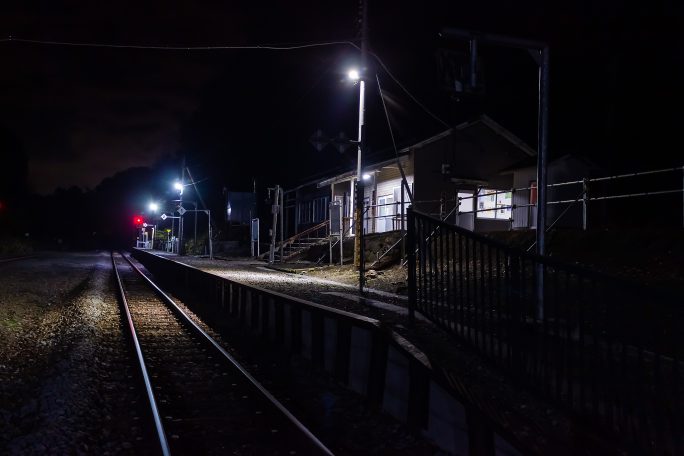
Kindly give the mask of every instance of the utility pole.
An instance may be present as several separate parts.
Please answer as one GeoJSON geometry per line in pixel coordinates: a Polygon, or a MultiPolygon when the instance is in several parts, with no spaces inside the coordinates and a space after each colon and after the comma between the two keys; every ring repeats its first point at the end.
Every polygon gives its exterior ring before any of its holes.
{"type": "Polygon", "coordinates": [[[357,152],[357,174],[356,178],[357,186],[356,191],[355,226],[354,262],[359,271],[359,292],[363,294],[364,288],[364,271],[365,267],[364,250],[363,216],[363,206],[364,196],[362,172],[362,152],[365,145],[365,82],[367,71],[368,35],[368,21],[367,14],[368,0],[361,0],[362,19],[361,26],[361,62],[359,88],[359,120],[357,152]]]}

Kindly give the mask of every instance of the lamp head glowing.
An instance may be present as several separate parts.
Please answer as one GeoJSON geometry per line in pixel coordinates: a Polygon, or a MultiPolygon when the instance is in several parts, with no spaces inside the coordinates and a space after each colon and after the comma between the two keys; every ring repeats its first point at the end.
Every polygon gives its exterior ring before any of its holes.
{"type": "Polygon", "coordinates": [[[157,203],[152,202],[152,203],[149,204],[149,207],[150,211],[155,212],[159,209],[159,207],[157,203]]]}
{"type": "Polygon", "coordinates": [[[351,69],[348,73],[348,78],[353,81],[358,81],[360,78],[360,74],[358,70],[356,69],[351,69]]]}
{"type": "Polygon", "coordinates": [[[371,178],[371,174],[367,173],[365,173],[362,175],[362,179],[365,180],[369,180],[371,178]]]}

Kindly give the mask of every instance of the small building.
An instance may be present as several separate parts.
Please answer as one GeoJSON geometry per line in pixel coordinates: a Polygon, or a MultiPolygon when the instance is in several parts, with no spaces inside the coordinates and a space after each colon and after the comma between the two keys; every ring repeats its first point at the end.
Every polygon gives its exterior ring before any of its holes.
{"type": "MultiPolygon", "coordinates": [[[[364,231],[370,233],[386,232],[401,229],[402,216],[410,203],[408,195],[402,185],[400,166],[402,167],[410,189],[414,188],[413,163],[409,154],[403,151],[399,157],[371,164],[363,167],[362,176],[364,180],[364,231]],[[402,200],[404,204],[402,209],[402,200]]],[[[355,234],[353,226],[356,176],[356,170],[351,170],[345,173],[322,180],[318,184],[318,188],[325,188],[331,196],[331,201],[341,206],[345,230],[346,234],[355,234]]]]}
{"type": "MultiPolygon", "coordinates": [[[[535,195],[514,195],[511,189],[522,182],[527,187],[535,181],[536,171],[529,175],[527,163],[536,163],[536,151],[489,117],[482,115],[474,120],[458,125],[399,151],[397,157],[364,165],[362,173],[364,181],[364,230],[368,233],[380,233],[405,228],[405,213],[410,203],[408,193],[402,184],[401,167],[413,197],[412,205],[415,209],[471,230],[479,232],[531,227],[530,220],[535,220],[528,212],[526,217],[511,208],[519,196],[528,203],[535,195]]],[[[287,192],[285,201],[287,226],[286,235],[294,234],[329,218],[329,202],[341,206],[346,236],[355,234],[353,225],[356,170],[351,169],[345,172],[309,182],[287,192]]],[[[549,172],[550,179],[555,179],[554,171],[549,172]]]]}
{"type": "MultiPolygon", "coordinates": [[[[588,177],[596,169],[596,165],[586,159],[571,154],[567,154],[549,162],[547,166],[547,181],[549,185],[547,195],[547,226],[566,227],[582,227],[582,222],[581,204],[583,193],[582,179],[588,177]],[[553,184],[569,183],[567,185],[553,186],[553,184]]],[[[513,193],[512,201],[513,205],[512,224],[512,229],[521,229],[536,228],[537,178],[537,168],[536,157],[522,161],[502,171],[501,175],[512,176],[512,187],[517,190],[513,193]]]]}
{"type": "Polygon", "coordinates": [[[416,189],[414,197],[414,207],[419,211],[430,214],[470,230],[481,232],[486,231],[505,230],[511,227],[512,211],[511,213],[513,179],[511,175],[501,175],[501,171],[525,159],[536,159],[536,151],[486,115],[464,123],[408,148],[414,158],[416,182],[416,189]]]}

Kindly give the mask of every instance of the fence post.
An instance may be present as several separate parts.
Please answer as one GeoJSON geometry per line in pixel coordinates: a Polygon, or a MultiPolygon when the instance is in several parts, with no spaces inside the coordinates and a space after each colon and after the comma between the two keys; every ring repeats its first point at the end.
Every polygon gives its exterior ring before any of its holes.
{"type": "Polygon", "coordinates": [[[520,315],[522,303],[521,296],[521,292],[520,257],[513,250],[508,250],[508,256],[510,264],[510,280],[509,287],[510,299],[509,314],[508,318],[509,322],[509,329],[508,327],[509,337],[508,342],[511,354],[510,359],[510,367],[515,378],[519,379],[518,375],[520,374],[519,370],[521,366],[520,339],[521,335],[520,320],[520,315]]]}
{"type": "Polygon", "coordinates": [[[415,243],[415,217],[413,211],[412,204],[407,209],[407,220],[408,224],[407,229],[407,242],[408,246],[407,253],[408,281],[408,291],[409,295],[408,306],[408,311],[409,325],[412,326],[415,322],[416,292],[416,259],[415,252],[416,248],[415,243]]]}
{"type": "Polygon", "coordinates": [[[406,257],[405,240],[405,204],[404,187],[402,184],[400,191],[401,196],[400,197],[400,222],[401,244],[401,255],[402,261],[406,257]]]}
{"type": "Polygon", "coordinates": [[[583,231],[587,230],[588,219],[587,221],[588,211],[588,179],[585,177],[582,182],[583,190],[582,196],[583,202],[582,223],[583,231]]]}

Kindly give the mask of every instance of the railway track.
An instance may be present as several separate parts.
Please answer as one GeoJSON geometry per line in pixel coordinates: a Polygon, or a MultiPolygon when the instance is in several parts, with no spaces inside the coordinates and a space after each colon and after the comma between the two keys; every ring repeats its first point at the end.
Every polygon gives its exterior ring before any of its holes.
{"type": "Polygon", "coordinates": [[[145,385],[162,454],[333,454],[320,441],[259,383],[224,349],[198,326],[124,255],[112,253],[112,260],[121,300],[145,385]]]}

